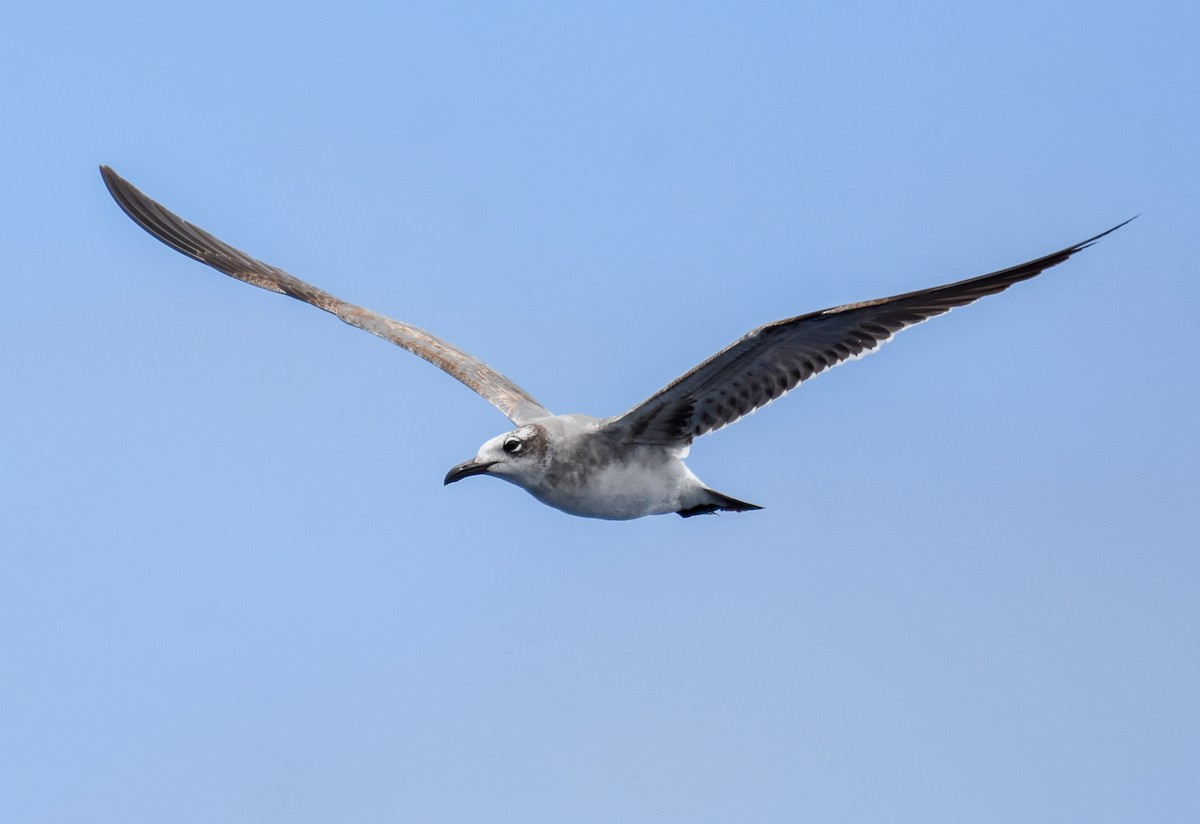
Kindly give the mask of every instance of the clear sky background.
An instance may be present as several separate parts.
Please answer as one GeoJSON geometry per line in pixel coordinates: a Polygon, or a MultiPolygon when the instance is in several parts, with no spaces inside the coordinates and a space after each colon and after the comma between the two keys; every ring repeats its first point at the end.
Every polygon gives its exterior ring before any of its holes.
{"type": "Polygon", "coordinates": [[[9,8],[0,36],[5,323],[0,324],[0,818],[7,822],[1194,822],[1200,819],[1200,596],[1196,305],[1200,297],[1200,13],[1195,3],[839,3],[190,4],[45,2],[9,8]],[[746,515],[609,523],[568,517],[493,479],[442,487],[443,474],[508,424],[491,406],[422,361],[301,304],[234,282],[154,242],[112,204],[96,171],[100,162],[213,233],[342,297],[428,328],[500,368],[555,411],[618,414],[759,323],[984,273],[1062,248],[1139,213],[1140,219],[1043,277],[924,325],[692,448],[691,467],[715,489],[767,507],[746,515]]]}

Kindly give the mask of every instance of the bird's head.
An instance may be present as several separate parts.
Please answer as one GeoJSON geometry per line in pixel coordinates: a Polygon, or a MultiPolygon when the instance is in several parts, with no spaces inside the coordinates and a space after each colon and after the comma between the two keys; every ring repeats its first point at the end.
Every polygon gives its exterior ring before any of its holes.
{"type": "Polygon", "coordinates": [[[448,485],[473,475],[494,475],[526,488],[544,473],[544,461],[546,450],[547,432],[544,426],[533,424],[524,426],[491,439],[482,445],[475,457],[452,468],[445,477],[444,484],[448,485]]]}

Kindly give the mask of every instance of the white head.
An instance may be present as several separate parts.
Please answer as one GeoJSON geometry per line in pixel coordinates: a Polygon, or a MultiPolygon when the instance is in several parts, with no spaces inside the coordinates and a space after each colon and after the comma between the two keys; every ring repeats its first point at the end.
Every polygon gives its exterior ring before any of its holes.
{"type": "Polygon", "coordinates": [[[447,485],[473,475],[487,474],[496,476],[527,489],[537,484],[545,472],[547,445],[547,433],[545,427],[532,423],[491,439],[482,445],[475,458],[455,466],[447,474],[443,483],[447,485]]]}

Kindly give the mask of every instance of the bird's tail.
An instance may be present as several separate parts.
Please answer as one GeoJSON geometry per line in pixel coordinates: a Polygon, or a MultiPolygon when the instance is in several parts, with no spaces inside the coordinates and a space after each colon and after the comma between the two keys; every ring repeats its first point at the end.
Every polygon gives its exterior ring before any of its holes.
{"type": "Polygon", "coordinates": [[[685,509],[677,510],[677,514],[685,518],[697,515],[714,513],[720,511],[731,511],[738,512],[758,510],[763,507],[735,499],[706,488],[704,491],[706,500],[685,509]]]}

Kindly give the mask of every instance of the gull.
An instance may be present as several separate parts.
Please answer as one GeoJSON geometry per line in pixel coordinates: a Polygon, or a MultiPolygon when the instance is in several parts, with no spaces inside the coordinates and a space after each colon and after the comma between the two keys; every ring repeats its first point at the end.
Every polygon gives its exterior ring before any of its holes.
{"type": "Polygon", "coordinates": [[[518,486],[543,503],[572,515],[620,521],[671,512],[687,517],[714,512],[757,510],[763,508],[725,495],[706,486],[683,462],[694,439],[729,425],[831,367],[875,351],[898,332],[1039,275],[1129,222],[1037,259],[978,277],[884,298],[847,304],[770,323],[753,330],[621,415],[603,418],[579,414],[555,415],[515,383],[480,360],[421,329],[343,301],[225,243],[153,201],[106,166],[100,166],[103,179],[114,200],[133,221],[171,248],[238,280],[306,302],[421,357],[469,387],[500,410],[517,427],[485,442],[473,458],[453,467],[443,479],[446,485],[477,475],[495,476],[518,486]]]}

